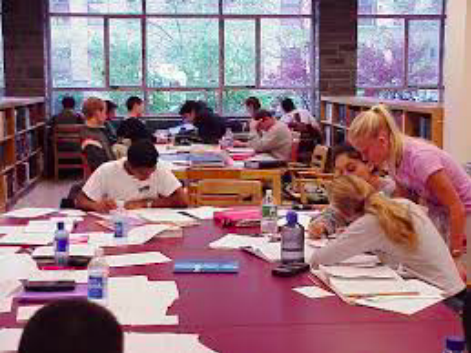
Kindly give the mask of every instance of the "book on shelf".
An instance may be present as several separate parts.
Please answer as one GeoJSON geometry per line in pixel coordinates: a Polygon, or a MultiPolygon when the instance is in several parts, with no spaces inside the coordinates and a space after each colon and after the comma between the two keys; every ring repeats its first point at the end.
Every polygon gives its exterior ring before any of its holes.
{"type": "Polygon", "coordinates": [[[5,115],[5,112],[2,110],[0,110],[0,139],[6,138],[8,134],[7,127],[7,123],[5,115]]]}
{"type": "Polygon", "coordinates": [[[26,186],[29,180],[29,164],[28,162],[24,162],[20,164],[19,164],[16,169],[16,177],[17,185],[18,189],[21,189],[26,186]]]}
{"type": "Polygon", "coordinates": [[[339,105],[338,108],[338,124],[345,126],[346,126],[347,120],[347,107],[344,105],[339,105]]]}
{"type": "Polygon", "coordinates": [[[325,105],[325,118],[328,122],[332,122],[333,112],[333,104],[329,102],[326,102],[325,105]]]}
{"type": "Polygon", "coordinates": [[[7,193],[6,194],[8,199],[13,197],[16,191],[16,183],[14,169],[11,170],[4,174],[6,189],[7,193]]]}
{"type": "Polygon", "coordinates": [[[421,116],[419,120],[418,135],[419,137],[429,140],[431,140],[431,124],[430,119],[424,116],[422,118],[421,116]]]}

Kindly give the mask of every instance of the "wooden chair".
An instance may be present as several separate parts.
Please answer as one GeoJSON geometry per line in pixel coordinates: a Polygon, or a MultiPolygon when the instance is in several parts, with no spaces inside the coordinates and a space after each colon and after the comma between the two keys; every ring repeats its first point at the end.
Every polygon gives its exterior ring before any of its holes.
{"type": "Polygon", "coordinates": [[[53,135],[52,133],[53,143],[54,165],[54,176],[56,180],[59,179],[59,170],[69,169],[81,170],[83,173],[82,157],[80,144],[81,140],[80,133],[84,126],[80,124],[57,124],[53,129],[53,135]]]}
{"type": "Polygon", "coordinates": [[[262,185],[260,181],[231,180],[219,179],[212,179],[208,180],[201,180],[196,185],[196,198],[195,203],[199,206],[209,205],[212,206],[227,206],[250,205],[260,205],[262,201],[262,185]]]}

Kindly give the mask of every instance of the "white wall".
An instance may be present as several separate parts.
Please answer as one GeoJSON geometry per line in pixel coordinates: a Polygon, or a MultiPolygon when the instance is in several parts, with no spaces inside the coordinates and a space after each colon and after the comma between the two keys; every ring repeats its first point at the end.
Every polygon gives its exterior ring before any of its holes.
{"type": "Polygon", "coordinates": [[[447,20],[445,46],[444,81],[445,85],[445,106],[444,129],[444,149],[451,153],[461,163],[471,161],[471,0],[449,0],[447,7],[447,20]]]}

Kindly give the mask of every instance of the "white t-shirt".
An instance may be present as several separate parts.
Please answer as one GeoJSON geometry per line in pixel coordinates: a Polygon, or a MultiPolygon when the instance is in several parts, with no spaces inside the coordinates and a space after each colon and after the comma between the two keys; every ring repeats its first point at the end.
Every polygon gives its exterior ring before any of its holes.
{"type": "Polygon", "coordinates": [[[311,125],[316,128],[320,125],[318,123],[317,121],[308,110],[302,109],[296,109],[288,113],[283,115],[280,119],[280,121],[288,125],[295,120],[295,115],[299,113],[300,122],[307,125],[311,125]]]}
{"type": "Polygon", "coordinates": [[[377,217],[371,214],[366,214],[355,221],[340,235],[326,246],[314,252],[310,262],[317,264],[331,265],[365,252],[375,252],[382,261],[393,267],[401,265],[408,274],[423,280],[443,290],[448,297],[454,295],[465,289],[465,284],[461,279],[447,246],[430,219],[426,216],[421,207],[406,199],[394,199],[410,208],[415,230],[418,236],[418,248],[414,251],[410,251],[388,239],[380,225],[377,217]]]}
{"type": "Polygon", "coordinates": [[[106,197],[110,199],[124,201],[139,200],[147,198],[157,198],[160,196],[167,197],[174,193],[176,190],[182,186],[180,182],[174,175],[168,165],[165,161],[158,161],[156,169],[147,180],[141,181],[129,174],[124,168],[124,164],[126,157],[116,161],[112,161],[102,164],[89,178],[82,190],[92,201],[99,201],[106,197]]]}

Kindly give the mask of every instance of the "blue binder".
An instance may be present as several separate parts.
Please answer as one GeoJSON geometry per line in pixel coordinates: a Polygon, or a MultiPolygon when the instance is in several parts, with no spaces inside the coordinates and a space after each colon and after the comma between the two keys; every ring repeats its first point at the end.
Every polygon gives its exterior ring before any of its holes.
{"type": "Polygon", "coordinates": [[[175,261],[174,266],[174,273],[238,273],[239,267],[238,261],[226,260],[213,261],[203,260],[186,260],[182,261],[175,261]]]}

